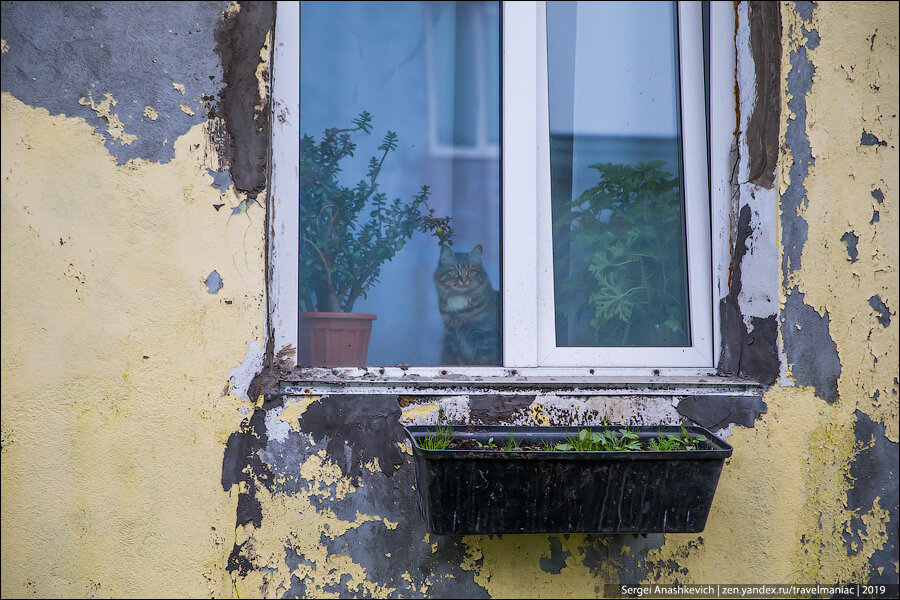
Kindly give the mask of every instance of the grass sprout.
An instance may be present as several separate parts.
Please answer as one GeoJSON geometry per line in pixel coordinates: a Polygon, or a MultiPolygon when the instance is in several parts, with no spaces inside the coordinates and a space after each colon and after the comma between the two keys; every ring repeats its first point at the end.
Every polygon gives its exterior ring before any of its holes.
{"type": "Polygon", "coordinates": [[[425,436],[422,441],[422,447],[427,450],[442,450],[447,448],[450,444],[452,433],[452,426],[446,422],[446,418],[443,409],[440,408],[434,434],[425,436]]]}
{"type": "Polygon", "coordinates": [[[515,440],[512,432],[510,432],[507,440],[505,444],[502,449],[505,451],[510,451],[519,450],[520,448],[519,444],[517,444],[515,440]]]}

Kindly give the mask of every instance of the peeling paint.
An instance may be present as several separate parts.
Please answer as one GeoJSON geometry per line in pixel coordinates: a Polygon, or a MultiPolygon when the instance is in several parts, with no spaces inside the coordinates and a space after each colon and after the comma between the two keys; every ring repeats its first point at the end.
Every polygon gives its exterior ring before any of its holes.
{"type": "MultiPolygon", "coordinates": [[[[247,213],[265,207],[265,138],[250,131],[267,120],[270,3],[180,3],[176,5],[56,3],[3,3],[2,178],[3,260],[3,596],[172,595],[215,597],[599,597],[605,583],[745,581],[794,582],[897,582],[898,330],[898,290],[897,3],[782,3],[776,5],[740,4],[739,42],[774,42],[772,19],[752,20],[754,10],[781,11],[777,154],[769,141],[741,149],[737,164],[733,280],[727,296],[736,372],[763,380],[750,365],[757,356],[768,374],[779,372],[771,352],[784,346],[783,374],[794,387],[773,382],[762,397],[738,390],[704,396],[655,387],[646,395],[615,387],[569,395],[566,388],[517,390],[461,385],[431,392],[422,381],[406,380],[404,394],[282,394],[278,356],[266,360],[265,221],[247,213]],[[434,422],[441,409],[453,423],[512,422],[525,425],[678,422],[684,415],[720,429],[735,449],[721,476],[705,532],[699,535],[603,536],[579,535],[429,536],[418,512],[412,455],[400,424],[434,422]],[[198,284],[212,266],[228,284],[228,297],[206,294],[198,284]],[[211,32],[218,26],[220,57],[228,72],[226,91],[211,32]],[[206,107],[189,116],[178,108],[185,101],[206,107]],[[774,189],[763,185],[774,166],[774,189]]],[[[763,98],[770,99],[769,72],[748,51],[738,56],[763,98]]],[[[757,93],[742,78],[740,135],[747,134],[757,93]]],[[[761,140],[771,140],[771,112],[766,112],[761,140]]],[[[344,380],[345,389],[362,389],[363,382],[344,380]]]]}
{"type": "Polygon", "coordinates": [[[257,340],[252,340],[247,347],[245,358],[241,364],[232,368],[229,374],[229,381],[231,385],[231,392],[235,395],[241,398],[248,399],[248,390],[253,378],[262,368],[264,359],[264,351],[257,340]]]}
{"type": "MultiPolygon", "coordinates": [[[[86,106],[86,117],[51,114],[4,91],[0,97],[2,165],[3,375],[2,596],[85,596],[97,592],[87,580],[102,584],[103,596],[167,595],[228,596],[231,586],[226,567],[238,497],[221,489],[222,446],[240,422],[239,398],[221,388],[230,364],[240,360],[250,339],[263,339],[262,227],[229,226],[224,214],[209,231],[186,225],[210,220],[208,203],[220,195],[208,186],[194,149],[205,136],[201,125],[173,138],[172,158],[165,164],[136,161],[120,166],[108,147],[105,120],[102,134],[95,129],[96,114],[86,106]],[[238,298],[246,298],[238,312],[197,291],[198,275],[210,261],[222,261],[221,272],[238,298]],[[89,283],[76,289],[62,272],[72,262],[89,283]],[[47,402],[38,416],[33,410],[35,397],[47,402]]],[[[5,65],[19,51],[16,44],[4,56],[3,90],[10,84],[5,65]]],[[[4,37],[11,23],[9,3],[2,4],[4,37]]]]}
{"type": "Polygon", "coordinates": [[[118,103],[109,92],[104,94],[104,98],[100,103],[95,103],[90,92],[87,97],[78,99],[78,103],[85,106],[90,106],[93,111],[100,117],[106,119],[108,126],[107,131],[111,138],[123,145],[129,145],[137,140],[137,136],[125,133],[124,128],[124,124],[117,114],[111,112],[112,107],[115,107],[118,103]]]}
{"type": "Polygon", "coordinates": [[[900,518],[898,511],[900,496],[895,468],[899,445],[886,439],[884,427],[872,421],[862,411],[855,411],[854,435],[858,444],[858,451],[854,457],[847,475],[848,490],[847,495],[848,508],[853,511],[848,527],[843,533],[849,555],[859,554],[868,545],[875,548],[868,562],[873,569],[868,581],[879,584],[897,583],[898,532],[896,527],[884,527],[884,520],[896,524],[900,518]]]}
{"type": "Polygon", "coordinates": [[[204,116],[183,114],[177,106],[185,99],[172,85],[173,80],[182,83],[193,97],[217,96],[223,84],[221,64],[215,52],[214,31],[221,21],[226,2],[184,2],[168,4],[128,3],[117,4],[103,3],[3,2],[2,33],[11,50],[3,54],[1,88],[28,105],[46,108],[51,114],[82,117],[107,139],[107,147],[121,166],[132,158],[164,163],[174,158],[173,141],[204,120],[204,116]],[[80,98],[88,99],[91,94],[102,103],[104,94],[110,93],[119,103],[115,112],[129,134],[138,138],[125,146],[109,132],[110,123],[87,104],[79,104],[80,98]],[[142,119],[145,106],[152,106],[162,117],[156,122],[142,119]]]}
{"type": "Polygon", "coordinates": [[[214,270],[207,277],[204,282],[208,289],[208,293],[215,294],[219,292],[222,288],[224,284],[222,279],[218,272],[214,270]]]}
{"type": "Polygon", "coordinates": [[[858,259],[858,250],[857,246],[859,238],[853,231],[847,232],[841,237],[841,241],[846,244],[848,257],[851,262],[856,262],[858,259]]]}
{"type": "Polygon", "coordinates": [[[869,299],[869,304],[872,308],[878,314],[877,319],[880,325],[885,328],[890,327],[891,317],[891,313],[878,294],[876,294],[869,299]]]}

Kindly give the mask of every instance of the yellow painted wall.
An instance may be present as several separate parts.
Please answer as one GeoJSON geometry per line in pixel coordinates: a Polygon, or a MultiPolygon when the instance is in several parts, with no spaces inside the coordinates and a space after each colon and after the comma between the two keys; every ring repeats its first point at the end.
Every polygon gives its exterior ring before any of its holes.
{"type": "Polygon", "coordinates": [[[205,169],[210,159],[205,125],[198,125],[174,142],[176,158],[165,165],[137,160],[118,166],[99,135],[83,119],[50,115],[45,109],[26,106],[5,91],[2,95],[2,516],[2,596],[106,596],[229,595],[231,583],[225,568],[233,537],[236,495],[223,492],[220,480],[224,441],[240,424],[242,400],[227,390],[229,370],[243,362],[251,341],[264,345],[263,213],[236,215],[212,208],[221,198],[205,169]],[[203,281],[216,269],[225,283],[219,294],[210,294],[203,281]]]}
{"type": "MultiPolygon", "coordinates": [[[[309,498],[259,493],[264,526],[235,528],[236,488],[224,492],[220,482],[225,441],[240,426],[244,403],[226,387],[230,370],[244,361],[251,341],[264,345],[265,308],[262,210],[236,215],[210,208],[220,197],[204,167],[216,160],[204,123],[174,141],[175,159],[164,164],[133,160],[119,167],[98,133],[80,118],[53,115],[2,93],[2,206],[2,596],[221,596],[283,593],[293,575],[306,576],[310,595],[327,595],[326,586],[346,575],[361,595],[386,595],[392,590],[366,581],[366,570],[350,557],[325,553],[318,540],[326,528],[334,534],[372,520],[397,528],[377,515],[360,515],[351,523],[312,505],[309,498]],[[269,572],[255,571],[233,579],[225,567],[234,543],[246,541],[269,572]],[[316,566],[284,567],[286,543],[316,566]],[[215,268],[226,284],[218,294],[209,294],[203,280],[215,268]]],[[[822,42],[808,53],[816,75],[807,103],[807,131],[816,161],[804,183],[811,202],[803,215],[810,226],[801,268],[793,278],[809,305],[828,315],[842,365],[838,402],[827,404],[806,387],[777,385],[765,394],[768,411],[753,429],[737,428],[728,441],[736,448],[722,475],[702,543],[693,535],[672,535],[645,556],[585,535],[559,539],[569,554],[560,576],[541,570],[540,560],[549,556],[546,536],[469,537],[463,541],[466,555],[458,565],[494,597],[583,597],[601,594],[600,582],[627,582],[634,572],[647,582],[826,582],[866,580],[869,558],[883,547],[890,524],[883,504],[860,516],[846,506],[851,462],[866,447],[853,434],[858,411],[885,427],[888,440],[898,442],[898,253],[898,4],[818,3],[812,20],[822,42]],[[842,535],[855,515],[869,527],[856,554],[849,555],[842,535]],[[867,301],[876,293],[894,313],[888,328],[878,325],[867,301]],[[859,236],[859,260],[851,264],[840,236],[853,229],[859,236]],[[886,141],[886,146],[860,146],[863,129],[886,141]],[[870,192],[877,187],[885,196],[878,206],[870,192]]],[[[782,3],[784,79],[791,69],[789,53],[804,41],[792,3],[782,3]]],[[[304,464],[309,480],[333,486],[342,475],[327,456],[304,464]]],[[[788,185],[791,156],[783,135],[790,113],[785,89],[777,186],[780,195],[788,185]]],[[[443,580],[436,576],[417,586],[420,593],[440,591],[443,580]]],[[[339,493],[354,493],[345,480],[339,493]]]]}

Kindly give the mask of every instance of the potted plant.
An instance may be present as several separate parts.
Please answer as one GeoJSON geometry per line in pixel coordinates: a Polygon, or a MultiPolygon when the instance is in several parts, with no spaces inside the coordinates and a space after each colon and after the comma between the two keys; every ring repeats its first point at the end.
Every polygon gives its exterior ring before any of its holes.
{"type": "Polygon", "coordinates": [[[387,132],[378,148],[380,155],[370,158],[367,176],[351,187],[340,183],[341,161],[353,155],[357,145],[351,139],[356,133],[371,134],[373,116],[364,111],[353,121],[353,127],[326,129],[319,140],[304,134],[300,141],[300,296],[305,309],[299,313],[300,338],[299,363],[310,366],[365,366],[369,338],[374,314],[352,312],[354,303],[377,282],[384,263],[392,259],[416,231],[431,233],[443,244],[452,244],[452,230],[449,217],[439,217],[428,207],[429,189],[426,184],[407,202],[397,198],[390,200],[379,189],[378,178],[388,154],[397,149],[398,135],[392,131],[387,132]]]}
{"type": "Polygon", "coordinates": [[[703,530],[725,458],[731,456],[732,448],[701,427],[669,426],[627,428],[622,426],[582,427],[469,426],[461,429],[440,423],[435,426],[410,426],[404,427],[412,445],[420,511],[430,532],[444,534],[574,533],[695,533],[703,530]]]}

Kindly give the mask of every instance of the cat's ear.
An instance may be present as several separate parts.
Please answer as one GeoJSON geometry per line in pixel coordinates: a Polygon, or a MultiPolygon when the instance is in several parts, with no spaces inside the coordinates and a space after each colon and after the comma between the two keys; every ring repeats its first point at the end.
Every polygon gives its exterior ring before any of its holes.
{"type": "Polygon", "coordinates": [[[441,248],[440,262],[455,262],[455,257],[453,252],[449,245],[442,245],[441,248]]]}
{"type": "Polygon", "coordinates": [[[479,262],[482,260],[483,249],[481,244],[477,244],[469,253],[469,257],[470,261],[479,262]]]}

